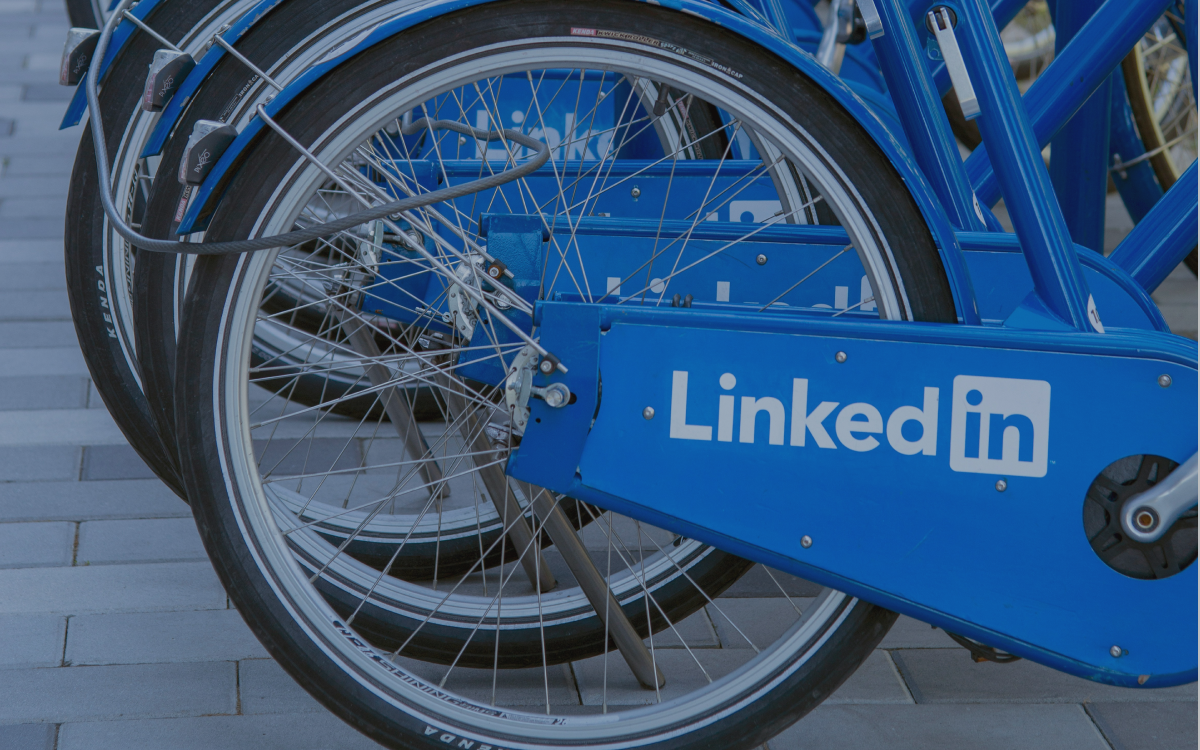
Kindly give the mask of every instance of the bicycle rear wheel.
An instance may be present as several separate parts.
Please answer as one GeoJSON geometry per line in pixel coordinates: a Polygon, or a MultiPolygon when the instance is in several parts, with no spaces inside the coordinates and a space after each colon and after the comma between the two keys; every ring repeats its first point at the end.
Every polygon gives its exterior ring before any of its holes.
{"type": "MultiPolygon", "coordinates": [[[[391,382],[436,382],[447,403],[465,391],[478,413],[502,426],[487,462],[458,438],[464,421],[453,411],[423,428],[439,462],[459,459],[462,477],[475,477],[517,444],[500,382],[467,375],[466,351],[510,363],[522,344],[503,338],[497,320],[478,318],[478,340],[432,309],[393,297],[389,308],[364,303],[417,276],[450,282],[406,243],[422,241],[449,264],[481,240],[477,215],[492,200],[501,213],[531,213],[556,237],[538,296],[557,290],[591,303],[615,293],[623,304],[671,304],[669,290],[685,291],[683,248],[657,226],[680,219],[695,228],[714,212],[723,232],[738,191],[757,179],[775,197],[735,215],[755,219],[729,245],[740,253],[766,225],[814,220],[813,202],[825,202],[850,237],[853,249],[778,246],[770,280],[720,301],[739,309],[757,309],[779,298],[809,314],[952,322],[956,315],[935,244],[895,170],[865,132],[824,92],[761,49],[700,19],[656,7],[615,2],[533,2],[518,0],[436,18],[373,48],[320,82],[279,117],[281,125],[355,187],[341,191],[274,134],[263,136],[233,180],[209,227],[209,239],[273,234],[297,225],[350,210],[355,197],[381,198],[374,189],[428,190],[403,179],[425,156],[452,182],[474,155],[475,172],[488,170],[487,145],[430,133],[419,154],[397,131],[426,112],[471,125],[516,122],[513,112],[485,94],[505,81],[547,81],[554,70],[596,83],[587,100],[635,101],[639,85],[665,100],[664,114],[704,100],[726,115],[727,153],[716,161],[747,180],[739,188],[691,191],[683,207],[668,205],[672,182],[651,194],[649,165],[616,176],[610,146],[627,142],[622,135],[602,144],[594,135],[619,129],[620,120],[574,135],[536,110],[518,112],[525,133],[537,130],[555,146],[558,174],[576,176],[544,201],[531,178],[473,202],[437,207],[461,233],[440,234],[446,223],[424,210],[379,242],[366,226],[337,238],[342,244],[322,257],[284,252],[199,260],[185,314],[177,393],[186,476],[207,550],[239,609],[274,655],[316,698],[376,740],[398,747],[486,744],[495,747],[746,747],[763,742],[828,696],[872,650],[895,615],[834,591],[796,605],[778,629],[743,652],[650,643],[668,682],[665,691],[616,690],[631,679],[604,637],[581,654],[543,648],[530,669],[510,673],[490,665],[435,667],[406,658],[406,645],[360,627],[360,613],[380,603],[373,592],[390,583],[386,568],[357,589],[354,611],[332,598],[321,565],[337,563],[298,533],[309,521],[286,503],[270,471],[263,436],[272,431],[298,456],[324,434],[337,439],[332,458],[358,434],[376,435],[379,424],[332,417],[332,402],[302,409],[256,390],[252,343],[263,316],[262,300],[273,279],[288,277],[319,291],[339,319],[383,335],[389,348],[375,359],[391,368],[391,382]],[[578,248],[586,227],[613,227],[605,219],[634,221],[645,210],[662,220],[650,223],[657,267],[625,267],[621,289],[575,264],[595,257],[578,248]],[[813,267],[843,259],[865,280],[859,303],[836,311],[819,272],[805,286],[796,257],[813,267]],[[570,674],[575,706],[550,697],[551,675],[570,674]],[[403,319],[428,333],[429,344],[394,334],[383,322],[403,319]],[[381,253],[373,263],[352,250],[365,245],[381,253]],[[592,200],[601,194],[625,201],[604,206],[592,200]],[[568,673],[551,670],[568,658],[568,673]]],[[[664,607],[648,585],[653,565],[678,571],[695,543],[647,528],[656,555],[627,554],[620,543],[639,526],[607,513],[593,560],[611,559],[625,570],[605,578],[616,594],[642,593],[634,602],[659,614],[674,635],[693,606],[664,607]]],[[[348,489],[351,476],[376,477],[424,459],[368,451],[342,469],[329,460],[283,477],[310,507],[340,474],[346,510],[401,512],[403,476],[374,489],[348,489]]],[[[509,560],[501,570],[443,585],[474,591],[483,614],[458,638],[466,654],[476,636],[489,645],[509,636],[489,622],[511,608],[528,613],[530,634],[549,624],[556,594],[529,593],[509,560]]],[[[701,585],[692,594],[746,634],[750,624],[701,585]]],[[[439,506],[426,483],[413,508],[435,516],[439,506]]]]}

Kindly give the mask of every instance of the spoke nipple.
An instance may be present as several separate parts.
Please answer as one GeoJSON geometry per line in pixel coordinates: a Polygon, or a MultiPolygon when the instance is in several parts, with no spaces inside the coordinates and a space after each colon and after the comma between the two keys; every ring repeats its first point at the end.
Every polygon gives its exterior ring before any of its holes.
{"type": "Polygon", "coordinates": [[[768,260],[767,256],[764,254],[758,254],[756,258],[757,264],[761,266],[766,264],[768,260]]]}
{"type": "Polygon", "coordinates": [[[632,198],[636,200],[640,197],[641,193],[640,188],[636,186],[632,188],[631,193],[632,198]]]}
{"type": "Polygon", "coordinates": [[[647,420],[652,420],[655,415],[655,411],[653,407],[647,406],[642,410],[642,416],[647,420]]]}
{"type": "Polygon", "coordinates": [[[1007,488],[1007,480],[1002,478],[996,481],[995,487],[998,492],[1004,492],[1007,488]]]}
{"type": "Polygon", "coordinates": [[[1117,645],[1113,645],[1109,651],[1110,655],[1114,658],[1120,658],[1125,652],[1121,647],[1117,645]]]}
{"type": "Polygon", "coordinates": [[[842,351],[840,351],[835,354],[835,359],[838,364],[847,362],[848,357],[846,353],[842,351]]]}
{"type": "Polygon", "coordinates": [[[802,547],[806,549],[810,548],[812,546],[813,542],[812,538],[808,535],[803,535],[800,541],[802,547]]]}
{"type": "Polygon", "coordinates": [[[1167,374],[1163,374],[1158,377],[1158,383],[1161,387],[1165,388],[1170,387],[1173,382],[1171,376],[1167,374]]]}

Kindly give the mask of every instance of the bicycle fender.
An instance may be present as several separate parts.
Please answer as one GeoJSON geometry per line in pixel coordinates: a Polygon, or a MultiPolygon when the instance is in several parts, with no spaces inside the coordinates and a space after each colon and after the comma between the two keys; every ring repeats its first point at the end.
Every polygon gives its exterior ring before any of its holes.
{"type": "MultiPolygon", "coordinates": [[[[221,46],[213,43],[181,84],[174,95],[164,108],[141,154],[143,158],[160,154],[165,143],[196,92],[212,72],[216,65],[227,53],[221,46]]],[[[220,36],[232,46],[256,24],[285,0],[261,0],[252,9],[240,17],[220,36]]]]}
{"type": "MultiPolygon", "coordinates": [[[[123,20],[114,32],[99,71],[99,80],[103,81],[104,75],[138,29],[130,20],[123,20]]],[[[77,86],[59,129],[65,129],[78,124],[87,108],[85,82],[81,81],[77,86]]],[[[141,21],[165,0],[143,0],[128,12],[141,21]]]]}
{"type": "MultiPolygon", "coordinates": [[[[663,6],[705,19],[772,52],[819,85],[855,118],[887,156],[907,186],[940,250],[959,316],[963,324],[978,325],[980,320],[969,275],[955,234],[926,179],[895,136],[865,102],[848,85],[819,64],[812,56],[773,31],[713,3],[702,0],[629,0],[663,6]]],[[[266,113],[273,117],[320,79],[360,53],[418,24],[452,12],[485,5],[496,0],[441,0],[415,7],[329,50],[324,58],[290,83],[265,106],[266,113]]],[[[257,117],[250,121],[214,166],[205,182],[196,190],[177,231],[181,236],[205,229],[224,186],[249,146],[262,131],[265,124],[257,117]]]]}

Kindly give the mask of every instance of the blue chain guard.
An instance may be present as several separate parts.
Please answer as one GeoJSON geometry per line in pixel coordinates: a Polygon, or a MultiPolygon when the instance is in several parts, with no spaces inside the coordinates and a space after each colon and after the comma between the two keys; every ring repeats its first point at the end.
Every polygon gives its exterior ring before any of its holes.
{"type": "Polygon", "coordinates": [[[809,579],[1078,676],[1122,686],[1162,687],[1196,680],[1197,565],[1164,580],[1134,580],[1111,569],[1092,552],[1082,525],[1085,491],[1103,468],[1124,456],[1151,453],[1183,462],[1197,451],[1196,343],[1165,333],[1111,329],[1107,335],[826,319],[805,315],[743,314],[546,302],[536,311],[541,342],[570,368],[539,380],[566,382],[578,401],[558,410],[534,400],[529,428],[507,467],[511,475],[809,579]],[[733,396],[738,419],[719,417],[721,395],[733,396]],[[747,398],[760,399],[746,433],[741,426],[747,398]],[[1173,379],[1168,389],[1158,384],[1164,373],[1173,379]]]}

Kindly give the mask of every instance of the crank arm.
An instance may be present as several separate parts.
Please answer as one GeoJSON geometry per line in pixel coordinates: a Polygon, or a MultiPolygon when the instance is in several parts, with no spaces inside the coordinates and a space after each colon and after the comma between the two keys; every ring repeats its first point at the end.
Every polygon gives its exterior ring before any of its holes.
{"type": "Polygon", "coordinates": [[[1191,458],[1152,488],[1139,496],[1135,502],[1130,502],[1122,514],[1122,525],[1128,535],[1141,542],[1147,543],[1157,541],[1186,511],[1197,506],[1197,455],[1193,454],[1191,458]]]}

